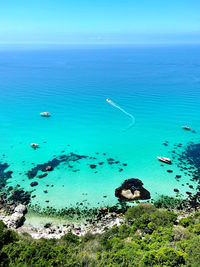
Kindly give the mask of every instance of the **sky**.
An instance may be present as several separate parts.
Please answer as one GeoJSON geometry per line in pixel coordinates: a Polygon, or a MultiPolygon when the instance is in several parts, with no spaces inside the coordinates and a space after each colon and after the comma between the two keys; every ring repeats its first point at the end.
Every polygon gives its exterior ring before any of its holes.
{"type": "Polygon", "coordinates": [[[200,43],[200,0],[0,0],[0,44],[7,44],[30,43],[51,44],[115,44],[160,43],[200,43]]]}

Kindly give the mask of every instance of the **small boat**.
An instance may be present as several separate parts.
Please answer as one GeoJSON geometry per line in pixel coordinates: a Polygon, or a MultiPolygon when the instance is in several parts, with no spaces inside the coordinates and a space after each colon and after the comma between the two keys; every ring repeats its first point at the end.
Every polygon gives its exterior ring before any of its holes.
{"type": "Polygon", "coordinates": [[[39,148],[39,144],[35,143],[31,143],[30,146],[33,148],[39,148]]]}
{"type": "Polygon", "coordinates": [[[190,127],[188,126],[182,126],[182,128],[186,130],[190,130],[190,127]]]}
{"type": "Polygon", "coordinates": [[[157,157],[158,159],[159,160],[165,163],[169,164],[173,163],[172,162],[170,158],[162,157],[157,157]]]}
{"type": "Polygon", "coordinates": [[[50,117],[51,116],[49,112],[43,112],[39,114],[43,117],[50,117]]]}

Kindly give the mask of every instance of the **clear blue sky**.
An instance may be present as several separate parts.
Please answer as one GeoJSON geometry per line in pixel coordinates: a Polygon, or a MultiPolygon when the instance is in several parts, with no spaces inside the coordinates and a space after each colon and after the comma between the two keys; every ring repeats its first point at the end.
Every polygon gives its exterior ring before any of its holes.
{"type": "Polygon", "coordinates": [[[5,0],[0,2],[0,43],[78,43],[141,43],[163,43],[173,42],[200,43],[200,0],[5,0]]]}

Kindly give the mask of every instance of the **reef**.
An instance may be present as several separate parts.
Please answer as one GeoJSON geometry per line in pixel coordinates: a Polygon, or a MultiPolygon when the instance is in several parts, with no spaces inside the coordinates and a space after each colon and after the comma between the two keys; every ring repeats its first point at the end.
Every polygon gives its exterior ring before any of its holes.
{"type": "Polygon", "coordinates": [[[29,171],[27,173],[28,178],[31,179],[35,177],[39,171],[52,171],[53,169],[54,168],[58,166],[63,162],[70,163],[70,161],[77,161],[83,158],[87,158],[89,156],[80,155],[73,153],[68,154],[70,155],[62,155],[58,157],[56,157],[49,161],[45,163],[36,165],[36,166],[29,171]]]}
{"type": "Polygon", "coordinates": [[[33,192],[30,192],[22,190],[14,190],[10,193],[12,194],[8,197],[8,201],[13,201],[17,204],[21,204],[20,203],[25,205],[29,204],[29,203],[31,199],[31,193],[33,192]]]}
{"type": "Polygon", "coordinates": [[[31,184],[31,187],[33,187],[38,185],[38,182],[31,182],[30,186],[31,184]]]}
{"type": "MultiPolygon", "coordinates": [[[[176,193],[176,198],[181,197],[183,198],[180,207],[188,211],[191,209],[198,209],[200,202],[200,147],[200,143],[190,142],[184,145],[181,143],[177,143],[173,145],[173,149],[167,153],[170,153],[173,160],[173,164],[177,165],[181,173],[175,174],[174,178],[179,182],[181,181],[183,176],[187,176],[191,183],[180,183],[182,189],[178,188],[171,189],[176,193]],[[184,199],[180,192],[183,192],[183,186],[185,189],[186,198],[185,196],[184,199]]],[[[172,176],[173,170],[167,170],[172,176]]]]}
{"type": "Polygon", "coordinates": [[[143,184],[141,180],[134,178],[129,179],[125,180],[123,184],[115,190],[115,195],[119,200],[120,201],[127,201],[142,200],[146,200],[151,198],[150,193],[149,191],[144,188],[143,189],[143,184]]]}
{"type": "Polygon", "coordinates": [[[0,190],[5,187],[7,180],[11,178],[12,177],[12,173],[14,172],[10,171],[4,171],[10,166],[6,163],[1,163],[0,161],[0,190]]]}
{"type": "MultiPolygon", "coordinates": [[[[74,169],[73,162],[78,162],[82,159],[88,159],[87,164],[94,173],[98,173],[97,169],[99,168],[106,163],[112,168],[114,168],[113,164],[117,168],[119,172],[122,172],[124,167],[127,167],[128,163],[120,163],[120,161],[113,158],[105,158],[105,161],[98,161],[97,157],[85,155],[79,155],[72,152],[66,155],[64,154],[61,155],[56,157],[55,154],[53,159],[41,164],[38,164],[26,173],[26,174],[30,180],[36,177],[40,178],[44,178],[47,174],[47,172],[52,171],[62,163],[65,163],[72,172],[78,172],[81,170],[79,169],[74,169]],[[37,176],[38,172],[45,172],[45,174],[40,174],[37,176]]],[[[97,152],[96,151],[96,155],[99,155],[101,153],[97,152]]],[[[106,156],[106,152],[101,155],[106,156]]]]}

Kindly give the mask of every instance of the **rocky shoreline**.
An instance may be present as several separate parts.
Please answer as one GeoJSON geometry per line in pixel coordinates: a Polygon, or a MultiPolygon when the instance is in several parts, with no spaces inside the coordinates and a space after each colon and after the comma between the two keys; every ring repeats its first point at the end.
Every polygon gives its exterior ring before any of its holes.
{"type": "Polygon", "coordinates": [[[51,238],[60,238],[64,235],[70,232],[77,235],[82,236],[86,234],[86,233],[90,233],[94,234],[98,233],[100,234],[104,232],[106,228],[110,228],[116,225],[120,225],[124,220],[123,215],[116,212],[109,213],[107,206],[99,210],[99,215],[95,218],[88,218],[84,219],[80,222],[71,222],[65,221],[65,223],[53,223],[52,219],[48,218],[49,223],[44,222],[38,226],[34,226],[34,224],[30,223],[24,223],[26,219],[27,207],[22,204],[17,205],[13,203],[7,203],[3,201],[0,201],[0,219],[4,222],[7,227],[20,233],[27,233],[35,239],[46,238],[50,239],[51,238]]]}
{"type": "MultiPolygon", "coordinates": [[[[124,222],[124,214],[130,206],[126,204],[128,202],[141,203],[137,200],[145,200],[150,203],[150,192],[145,189],[141,180],[135,178],[131,178],[124,181],[120,187],[116,188],[115,195],[118,198],[119,202],[116,206],[111,207],[93,208],[94,209],[81,206],[82,208],[78,206],[73,208],[68,209],[56,210],[52,208],[41,210],[27,205],[27,201],[21,200],[24,202],[15,201],[11,199],[6,199],[4,192],[0,196],[0,220],[2,220],[8,228],[15,230],[19,233],[27,233],[35,239],[46,238],[48,239],[53,238],[60,238],[64,235],[70,232],[79,236],[82,236],[88,233],[95,234],[99,233],[99,234],[103,233],[106,229],[111,228],[115,225],[118,226],[124,222]],[[36,214],[40,222],[39,224],[34,222],[33,217],[27,220],[27,216],[30,216],[31,210],[36,214]],[[55,224],[55,218],[57,218],[57,222],[55,224]]],[[[179,216],[181,218],[189,216],[200,208],[199,190],[194,195],[190,194],[186,199],[182,199],[166,197],[160,198],[160,202],[156,202],[152,201],[157,208],[162,208],[169,209],[176,212],[179,216]]],[[[12,195],[17,191],[13,191],[12,195]]]]}
{"type": "MultiPolygon", "coordinates": [[[[48,239],[56,238],[57,239],[68,233],[72,233],[79,236],[83,236],[88,233],[93,234],[102,234],[106,229],[111,228],[115,225],[120,226],[124,221],[124,213],[119,212],[122,210],[114,212],[109,212],[108,208],[106,207],[99,209],[98,217],[94,218],[87,218],[83,219],[78,222],[70,222],[64,219],[58,219],[56,223],[51,217],[40,217],[42,223],[34,225],[34,221],[30,219],[28,223],[26,221],[26,217],[27,207],[22,204],[16,205],[13,203],[9,204],[1,201],[0,204],[0,220],[2,220],[8,228],[16,231],[21,234],[29,234],[32,238],[37,239],[43,238],[48,239]]],[[[193,209],[192,207],[189,209],[183,209],[181,210],[173,209],[178,215],[178,220],[185,218],[194,214],[197,209],[193,209]]],[[[145,202],[138,205],[143,205],[148,202],[145,202]]]]}
{"type": "Polygon", "coordinates": [[[38,227],[36,227],[32,225],[24,225],[18,228],[17,231],[19,233],[27,233],[31,235],[34,239],[47,238],[47,239],[56,238],[60,238],[64,235],[68,233],[72,233],[79,236],[83,236],[88,233],[95,234],[102,234],[107,228],[111,228],[115,225],[120,226],[124,221],[123,215],[114,214],[112,213],[113,214],[108,214],[104,216],[101,220],[89,222],[74,223],[64,224],[59,224],[59,225],[51,223],[47,223],[42,226],[38,227]]]}

